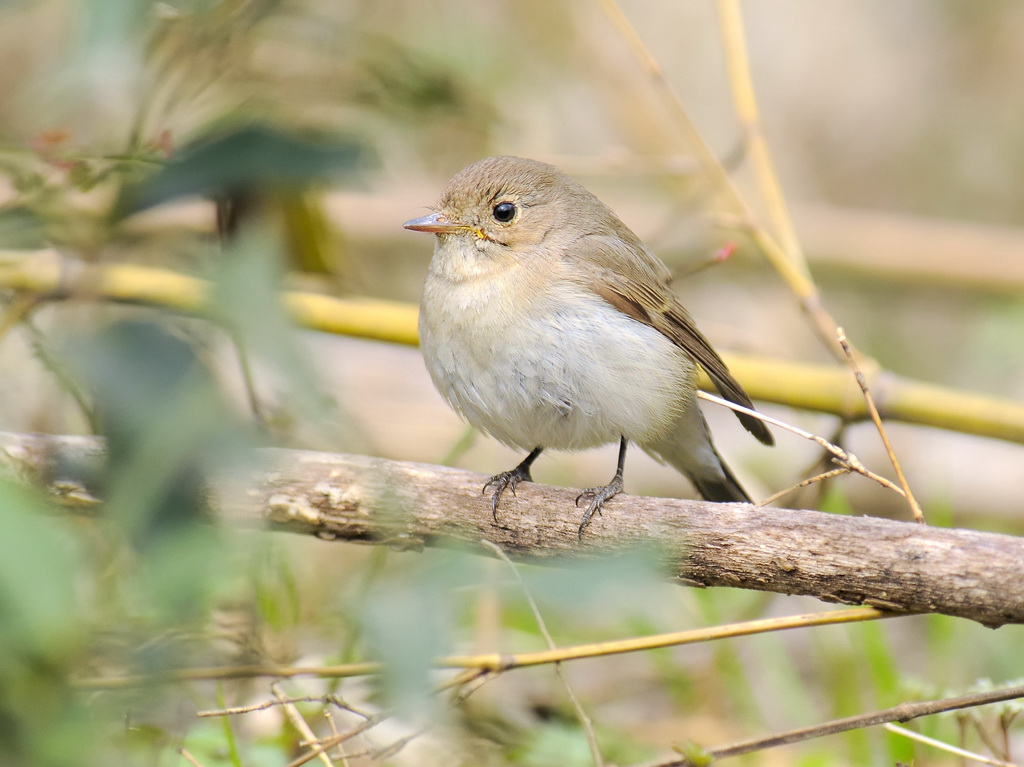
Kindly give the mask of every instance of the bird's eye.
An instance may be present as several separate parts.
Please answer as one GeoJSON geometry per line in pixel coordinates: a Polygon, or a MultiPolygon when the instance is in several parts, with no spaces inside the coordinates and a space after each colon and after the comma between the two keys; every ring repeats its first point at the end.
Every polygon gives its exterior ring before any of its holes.
{"type": "Polygon", "coordinates": [[[501,202],[494,206],[492,213],[494,219],[501,223],[508,223],[516,216],[516,206],[510,202],[501,202]]]}

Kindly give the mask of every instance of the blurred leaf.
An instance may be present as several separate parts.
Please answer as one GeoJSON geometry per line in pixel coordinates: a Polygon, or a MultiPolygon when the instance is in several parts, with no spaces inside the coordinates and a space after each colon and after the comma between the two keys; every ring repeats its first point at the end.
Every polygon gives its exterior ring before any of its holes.
{"type": "MultiPolygon", "coordinates": [[[[603,621],[607,615],[615,614],[617,623],[630,616],[645,616],[660,623],[663,617],[671,614],[675,607],[671,587],[667,587],[657,568],[657,560],[650,552],[640,551],[620,556],[608,556],[598,561],[575,563],[562,569],[519,566],[525,583],[551,629],[571,630],[578,625],[603,621]]],[[[536,623],[530,615],[524,615],[522,629],[537,632],[536,623]]],[[[511,586],[510,598],[518,600],[522,598],[516,586],[511,586]]]]}
{"type": "Polygon", "coordinates": [[[710,764],[713,760],[707,753],[705,749],[693,741],[687,741],[686,743],[674,747],[674,750],[685,758],[694,767],[705,767],[710,764]]]}
{"type": "MultiPolygon", "coordinates": [[[[38,660],[58,661],[76,637],[77,612],[74,590],[76,550],[64,530],[37,499],[20,487],[0,482],[0,565],[0,643],[8,649],[19,648],[36,656],[38,660]]],[[[13,660],[5,651],[0,654],[0,670],[13,660]]]]}
{"type": "MultiPolygon", "coordinates": [[[[873,706],[880,709],[900,704],[901,680],[901,672],[897,660],[890,647],[888,631],[889,627],[873,623],[861,623],[853,630],[863,641],[866,663],[875,687],[875,698],[873,706]]],[[[912,762],[915,755],[915,747],[911,739],[886,731],[885,738],[889,759],[894,762],[912,762]]]]}
{"type": "Polygon", "coordinates": [[[417,114],[431,111],[446,115],[470,115],[473,111],[469,90],[464,87],[456,71],[431,60],[418,52],[382,37],[376,37],[371,48],[371,56],[363,63],[369,77],[360,82],[361,87],[355,94],[355,100],[384,109],[417,114]]]}
{"type": "Polygon", "coordinates": [[[96,171],[89,162],[82,160],[78,160],[73,162],[68,173],[68,179],[72,186],[78,191],[85,192],[91,190],[103,178],[103,174],[96,171]]]}
{"type": "Polygon", "coordinates": [[[300,622],[302,601],[297,581],[291,560],[287,555],[288,551],[274,545],[275,541],[268,541],[266,545],[253,557],[251,579],[254,585],[256,601],[260,614],[270,627],[277,629],[292,627],[300,622]]]}
{"type": "Polygon", "coordinates": [[[515,755],[516,763],[536,767],[589,767],[593,762],[585,734],[579,727],[574,727],[559,722],[532,729],[530,738],[515,755]]]}
{"type": "Polygon", "coordinates": [[[126,190],[115,209],[119,218],[177,198],[200,195],[214,197],[228,196],[240,191],[298,189],[336,177],[349,178],[367,161],[368,151],[365,145],[352,139],[340,138],[329,141],[312,141],[264,124],[253,124],[224,133],[200,139],[182,148],[161,170],[145,181],[126,190]]]}
{"type": "Polygon", "coordinates": [[[293,189],[269,191],[257,189],[235,190],[227,196],[221,196],[216,199],[217,227],[222,243],[231,245],[247,225],[257,224],[266,229],[278,223],[287,250],[288,268],[312,274],[326,274],[340,278],[344,254],[334,236],[334,232],[323,204],[323,195],[319,190],[293,189]]]}
{"type": "Polygon", "coordinates": [[[211,588],[210,577],[219,560],[217,531],[209,522],[206,498],[208,477],[242,463],[248,432],[236,421],[207,369],[199,361],[191,345],[155,322],[121,321],[81,340],[68,352],[70,367],[95,400],[103,433],[107,437],[108,459],[101,471],[101,496],[106,498],[107,519],[119,527],[142,555],[138,579],[132,582],[147,610],[180,618],[202,611],[211,588]]]}
{"type": "Polygon", "coordinates": [[[462,591],[464,584],[481,582],[480,562],[468,557],[445,553],[417,561],[412,571],[374,583],[368,590],[358,616],[364,627],[364,638],[373,655],[385,664],[383,679],[385,697],[390,704],[400,706],[410,714],[426,713],[439,702],[430,693],[434,659],[444,653],[450,642],[453,630],[457,598],[470,596],[462,591]]]}
{"type": "Polygon", "coordinates": [[[133,42],[150,14],[151,3],[146,0],[89,0],[84,4],[87,23],[83,25],[89,42],[98,50],[120,41],[133,42]]]}
{"type": "Polygon", "coordinates": [[[0,248],[21,249],[42,248],[46,243],[46,224],[34,211],[20,207],[13,207],[0,210],[0,248]]]}
{"type": "Polygon", "coordinates": [[[93,763],[93,731],[79,700],[68,686],[68,675],[79,667],[80,655],[88,637],[76,597],[76,570],[81,560],[61,520],[51,516],[42,503],[23,488],[0,481],[0,619],[0,751],[4,765],[32,765],[40,767],[66,767],[93,763]]]}
{"type": "MultiPolygon", "coordinates": [[[[593,761],[585,733],[576,719],[551,719],[537,727],[531,728],[523,745],[515,751],[515,763],[535,767],[589,767],[593,761]]],[[[624,732],[616,729],[601,728],[598,733],[602,754],[609,764],[631,764],[654,759],[656,751],[638,744],[624,732]]],[[[675,750],[694,760],[693,765],[705,765],[710,763],[701,748],[691,743],[675,750]]],[[[567,710],[567,717],[573,717],[572,713],[567,710]]]]}
{"type": "Polygon", "coordinates": [[[307,423],[321,425],[328,421],[326,410],[327,398],[321,395],[309,357],[285,308],[282,295],[284,260],[278,241],[261,228],[246,232],[226,250],[224,256],[217,264],[210,301],[212,319],[229,331],[244,356],[262,364],[268,378],[286,390],[288,406],[298,411],[307,423]]]}

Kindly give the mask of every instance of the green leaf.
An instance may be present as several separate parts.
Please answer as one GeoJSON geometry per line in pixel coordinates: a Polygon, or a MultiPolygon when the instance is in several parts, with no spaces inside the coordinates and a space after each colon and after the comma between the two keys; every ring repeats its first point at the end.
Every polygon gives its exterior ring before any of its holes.
{"type": "Polygon", "coordinates": [[[46,225],[42,218],[34,212],[24,207],[11,207],[0,211],[0,248],[19,249],[26,249],[43,247],[46,243],[46,225]]]}
{"type": "Polygon", "coordinates": [[[115,209],[115,216],[120,218],[178,198],[193,196],[221,197],[243,190],[276,190],[301,188],[332,178],[346,178],[353,175],[366,164],[369,153],[365,145],[351,138],[315,141],[263,124],[251,124],[234,130],[205,137],[185,146],[159,171],[147,180],[125,190],[115,209]]]}
{"type": "Polygon", "coordinates": [[[0,654],[0,676],[4,665],[13,661],[11,651],[25,653],[51,662],[73,644],[78,618],[74,588],[75,550],[62,527],[45,512],[40,501],[23,488],[0,482],[0,508],[4,509],[0,521],[0,646],[7,649],[0,654]]]}

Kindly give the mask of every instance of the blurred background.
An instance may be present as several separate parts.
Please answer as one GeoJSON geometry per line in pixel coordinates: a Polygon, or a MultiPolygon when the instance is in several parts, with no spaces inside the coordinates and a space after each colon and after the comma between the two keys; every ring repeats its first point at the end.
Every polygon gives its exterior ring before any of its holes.
{"type": "MultiPolygon", "coordinates": [[[[171,493],[238,448],[266,442],[460,466],[493,475],[523,457],[467,430],[433,390],[417,349],[294,330],[273,298],[279,286],[416,302],[434,242],[400,227],[436,202],[449,176],[484,155],[515,154],[555,163],[596,193],[680,275],[674,287],[717,348],[792,361],[831,362],[789,290],[720,207],[672,110],[600,3],[239,0],[151,3],[134,0],[7,0],[0,4],[0,246],[9,265],[48,247],[85,264],[142,264],[210,278],[216,283],[214,322],[151,308],[100,303],[81,293],[32,299],[8,291],[0,345],[0,429],[61,434],[103,432],[113,445],[106,480],[122,522],[102,533],[50,519],[75,555],[45,553],[69,564],[67,572],[39,574],[76,606],[47,618],[74,640],[40,648],[36,628],[10,632],[25,663],[11,666],[4,708],[11,752],[46,763],[86,763],[54,747],[57,720],[88,741],[97,760],[181,762],[172,749],[184,743],[206,763],[285,764],[295,739],[279,716],[238,722],[241,756],[227,748],[221,725],[198,724],[191,713],[216,705],[214,688],[99,695],[80,708],[65,687],[73,669],[95,675],[215,662],[301,662],[417,654],[379,637],[419,634],[366,606],[392,604],[435,627],[430,651],[533,649],[542,640],[506,570],[470,557],[384,553],[320,542],[174,533],[186,544],[153,544],[192,501],[171,493]],[[728,242],[738,247],[727,263],[689,274],[728,242]],[[407,610],[410,593],[430,614],[407,610]],[[25,711],[41,695],[46,715],[25,711]]],[[[826,306],[861,351],[902,376],[1018,401],[1024,397],[1024,88],[1024,6],[1010,1],[779,0],[743,4],[750,66],[767,141],[802,244],[826,306]]],[[[904,699],[1021,675],[1019,628],[990,630],[933,616],[582,663],[571,669],[613,760],[628,764],[690,739],[709,745],[897,703],[904,699]]],[[[586,742],[549,668],[503,677],[387,764],[587,764],[586,742]]],[[[586,580],[535,572],[560,645],[819,608],[808,600],[666,586],[625,566],[586,580]],[[641,579],[629,597],[615,596],[617,576],[641,579]]],[[[621,7],[758,221],[768,221],[735,112],[715,3],[623,0],[621,7]]],[[[1021,445],[891,423],[893,446],[930,522],[1022,535],[1021,445]]],[[[760,446],[727,414],[705,407],[720,450],[754,496],[764,497],[805,477],[819,456],[814,445],[782,433],[773,451],[760,446]]],[[[759,754],[750,764],[953,764],[892,735],[863,731],[785,752],[759,754]]],[[[787,502],[906,519],[905,503],[860,477],[787,502]]],[[[616,460],[611,447],[576,455],[545,455],[535,466],[536,480],[579,488],[606,481],[616,460]]],[[[628,492],[685,497],[687,481],[636,452],[628,459],[628,492]]],[[[874,427],[860,423],[847,429],[842,442],[878,473],[892,475],[874,427]]],[[[976,724],[951,718],[921,725],[937,736],[985,748],[976,724]]],[[[764,411],[826,437],[838,428],[834,418],[767,405],[764,411]]],[[[344,693],[370,705],[398,692],[346,681],[344,693]]],[[[260,682],[228,689],[228,703],[267,694],[260,682]]],[[[996,732],[998,712],[979,715],[996,732]]],[[[31,621],[12,607],[12,626],[31,621]]],[[[379,733],[378,746],[406,731],[379,733]]]]}

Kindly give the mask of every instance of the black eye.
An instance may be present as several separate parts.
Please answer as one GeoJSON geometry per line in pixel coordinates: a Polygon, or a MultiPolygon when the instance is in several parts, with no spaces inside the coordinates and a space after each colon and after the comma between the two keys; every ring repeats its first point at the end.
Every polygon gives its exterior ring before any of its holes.
{"type": "Polygon", "coordinates": [[[501,202],[494,207],[492,213],[494,219],[499,222],[504,223],[510,222],[514,217],[516,213],[516,206],[510,202],[501,202]]]}

